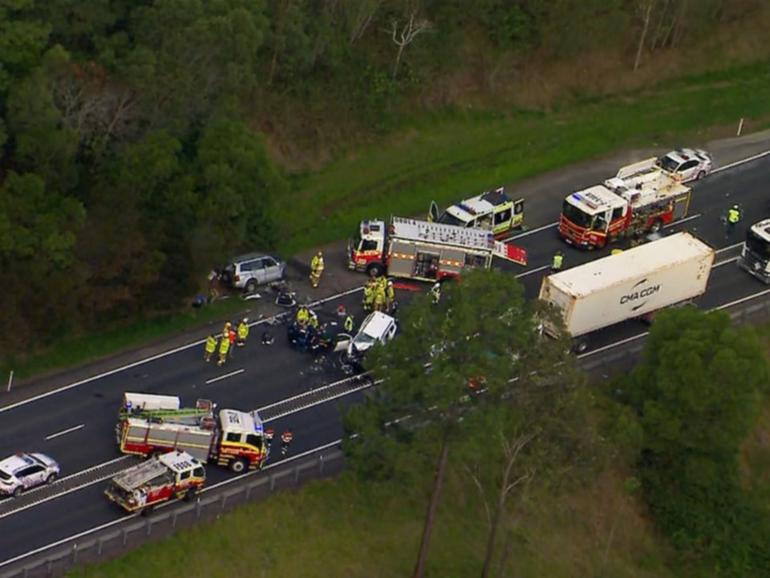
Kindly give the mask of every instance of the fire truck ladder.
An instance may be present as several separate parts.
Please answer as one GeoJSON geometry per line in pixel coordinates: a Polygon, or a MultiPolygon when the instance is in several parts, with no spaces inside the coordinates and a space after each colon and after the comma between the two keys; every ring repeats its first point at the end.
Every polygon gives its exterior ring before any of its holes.
{"type": "Polygon", "coordinates": [[[197,401],[195,408],[182,408],[175,410],[154,410],[141,409],[137,412],[128,411],[122,410],[119,417],[124,418],[133,417],[145,419],[152,421],[171,421],[187,419],[196,419],[211,416],[214,406],[211,401],[202,399],[197,401]]]}

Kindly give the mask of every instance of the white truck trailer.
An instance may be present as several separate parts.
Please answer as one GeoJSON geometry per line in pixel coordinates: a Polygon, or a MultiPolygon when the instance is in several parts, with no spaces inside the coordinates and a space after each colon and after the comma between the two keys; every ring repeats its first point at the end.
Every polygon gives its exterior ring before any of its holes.
{"type": "MultiPolygon", "coordinates": [[[[540,299],[553,305],[561,312],[566,330],[572,338],[577,338],[576,349],[580,352],[587,348],[587,335],[594,331],[634,318],[650,319],[655,312],[666,307],[687,302],[705,292],[715,255],[712,248],[688,233],[676,234],[545,277],[540,288],[540,299]]],[[[556,329],[545,324],[544,331],[555,336],[556,329]]]]}

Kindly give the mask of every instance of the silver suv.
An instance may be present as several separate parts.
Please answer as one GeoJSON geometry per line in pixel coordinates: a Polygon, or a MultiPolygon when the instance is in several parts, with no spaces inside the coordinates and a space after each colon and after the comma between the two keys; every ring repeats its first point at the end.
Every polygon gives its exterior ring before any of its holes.
{"type": "Polygon", "coordinates": [[[225,267],[222,275],[224,282],[234,288],[244,289],[248,292],[254,292],[259,285],[282,280],[285,274],[286,264],[276,257],[264,254],[253,253],[235,257],[230,264],[225,267]]]}
{"type": "Polygon", "coordinates": [[[51,483],[56,479],[60,472],[60,467],[52,458],[40,453],[19,453],[0,461],[0,495],[12,495],[16,497],[26,490],[42,484],[51,483]]]}

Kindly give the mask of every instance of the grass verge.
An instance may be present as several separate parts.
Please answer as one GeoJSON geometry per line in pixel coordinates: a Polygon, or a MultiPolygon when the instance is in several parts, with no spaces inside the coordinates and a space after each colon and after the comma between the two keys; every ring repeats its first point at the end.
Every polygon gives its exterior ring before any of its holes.
{"type": "MultiPolygon", "coordinates": [[[[425,503],[425,494],[398,483],[363,485],[347,473],[335,480],[309,484],[298,492],[277,494],[266,501],[245,506],[209,525],[201,525],[128,554],[124,558],[70,573],[72,578],[174,578],[189,575],[189,568],[205,568],[208,578],[224,578],[236,575],[277,578],[386,578],[411,575],[420,539],[425,503]]],[[[665,565],[653,534],[633,503],[623,492],[618,478],[609,472],[590,488],[561,497],[530,495],[531,507],[501,532],[500,547],[508,552],[495,576],[574,578],[605,576],[619,578],[667,578],[673,576],[665,565]]],[[[476,494],[454,474],[445,486],[429,557],[428,575],[449,578],[478,575],[482,565],[486,535],[486,519],[476,494]]]]}
{"type": "MultiPolygon", "coordinates": [[[[669,141],[685,142],[709,128],[735,122],[737,118],[759,119],[751,128],[762,129],[770,112],[770,67],[764,63],[686,79],[636,93],[579,102],[548,114],[516,110],[497,112],[464,110],[420,115],[409,120],[402,129],[375,145],[354,151],[317,173],[296,176],[292,192],[278,202],[283,254],[290,254],[348,236],[361,219],[392,214],[418,214],[426,210],[431,199],[443,204],[502,183],[509,183],[620,148],[669,141]]],[[[137,322],[101,332],[98,341],[89,336],[57,342],[45,352],[0,368],[6,376],[11,367],[20,379],[82,363],[174,333],[238,310],[238,304],[224,303],[198,313],[186,312],[137,322]]]]}
{"type": "Polygon", "coordinates": [[[99,331],[97,340],[93,334],[65,340],[56,343],[45,351],[25,359],[11,360],[6,367],[1,368],[2,374],[7,375],[10,370],[14,370],[14,379],[25,379],[52,371],[92,361],[161,338],[243,311],[249,307],[245,301],[233,298],[214,303],[198,310],[192,309],[182,312],[137,321],[126,325],[99,331]]]}
{"type": "Polygon", "coordinates": [[[548,114],[523,111],[482,112],[476,111],[434,113],[417,117],[382,143],[356,150],[317,173],[296,177],[292,193],[279,202],[282,250],[288,254],[348,236],[361,219],[392,214],[419,214],[426,211],[431,200],[444,204],[501,184],[509,183],[575,162],[592,158],[620,148],[697,140],[697,133],[712,127],[735,123],[739,118],[758,119],[754,128],[766,126],[770,108],[770,66],[760,64],[669,82],[646,91],[581,101],[548,114]]]}

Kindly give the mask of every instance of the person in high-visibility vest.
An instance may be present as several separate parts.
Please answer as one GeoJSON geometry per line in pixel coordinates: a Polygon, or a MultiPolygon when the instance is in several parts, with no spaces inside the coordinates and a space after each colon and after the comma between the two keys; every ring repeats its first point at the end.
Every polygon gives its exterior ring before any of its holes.
{"type": "Polygon", "coordinates": [[[352,316],[348,314],[345,319],[344,321],[343,328],[346,333],[352,333],[354,328],[354,321],[352,316]]]}
{"type": "Polygon", "coordinates": [[[221,366],[224,364],[227,359],[230,348],[230,341],[228,335],[223,335],[219,345],[219,356],[218,365],[221,366]]]}
{"type": "Polygon", "coordinates": [[[441,285],[438,281],[432,286],[431,290],[432,302],[434,305],[440,303],[441,291],[441,285]]]}
{"type": "Polygon", "coordinates": [[[235,330],[231,325],[228,336],[230,345],[228,352],[229,357],[232,357],[236,345],[237,335],[235,330]]]}
{"type": "Polygon", "coordinates": [[[390,311],[393,309],[395,301],[395,289],[392,281],[387,281],[387,285],[385,290],[386,294],[387,310],[390,311]]]}
{"type": "Polygon", "coordinates": [[[375,290],[374,288],[374,284],[371,280],[364,286],[363,295],[363,307],[364,311],[368,311],[372,309],[374,302],[374,294],[375,290]]]}
{"type": "Polygon", "coordinates": [[[211,359],[216,350],[217,346],[217,339],[214,334],[210,334],[207,338],[205,345],[205,354],[204,358],[206,362],[210,362],[211,359]]]}
{"type": "Polygon", "coordinates": [[[736,226],[740,221],[742,216],[740,207],[736,204],[731,207],[727,212],[726,220],[727,224],[727,236],[730,237],[734,231],[736,226]]]}
{"type": "Polygon", "coordinates": [[[324,269],[324,261],[322,252],[318,250],[318,253],[312,258],[311,263],[310,281],[313,288],[317,288],[320,282],[321,277],[324,269]]]}
{"type": "Polygon", "coordinates": [[[303,305],[298,310],[296,316],[296,321],[299,325],[303,326],[307,324],[310,320],[310,312],[308,308],[303,305]]]}
{"type": "Polygon", "coordinates": [[[387,305],[387,301],[386,292],[382,284],[378,283],[378,284],[374,291],[374,307],[373,307],[375,311],[385,311],[387,305]]]}
{"type": "Polygon", "coordinates": [[[561,251],[557,251],[553,257],[551,270],[552,269],[553,272],[557,272],[561,270],[563,265],[563,255],[561,251]]]}
{"type": "Polygon", "coordinates": [[[237,328],[237,338],[236,345],[242,348],[245,344],[249,334],[248,318],[243,318],[239,324],[237,328]]]}

